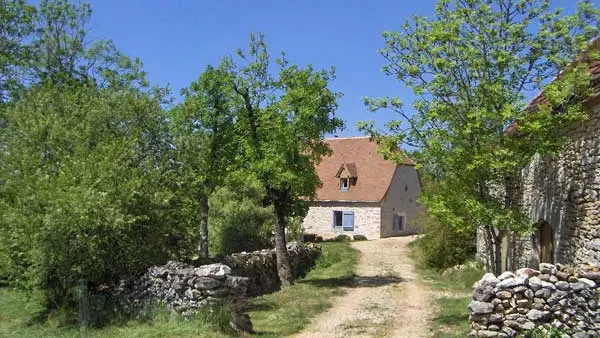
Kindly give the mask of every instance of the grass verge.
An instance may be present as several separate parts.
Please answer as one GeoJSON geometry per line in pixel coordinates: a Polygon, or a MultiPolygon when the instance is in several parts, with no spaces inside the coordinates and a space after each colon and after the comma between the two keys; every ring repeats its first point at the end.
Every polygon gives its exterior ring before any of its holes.
{"type": "MultiPolygon", "coordinates": [[[[340,287],[346,284],[353,276],[359,253],[350,247],[349,243],[342,242],[322,243],[323,253],[315,267],[304,279],[300,280],[294,285],[279,292],[251,299],[250,315],[259,337],[281,337],[298,332],[316,315],[331,306],[331,297],[342,293],[340,287]]],[[[28,295],[20,291],[8,288],[0,288],[0,337],[55,338],[81,338],[79,327],[58,325],[59,321],[51,318],[42,324],[35,321],[36,316],[43,311],[40,295],[34,294],[28,295]]],[[[91,338],[144,337],[156,338],[193,337],[221,338],[233,336],[223,332],[208,320],[201,317],[185,320],[166,311],[159,311],[148,321],[131,321],[121,325],[109,325],[102,328],[90,328],[86,335],[91,338]]]]}
{"type": "MultiPolygon", "coordinates": [[[[431,323],[434,338],[462,338],[467,337],[470,330],[468,319],[469,315],[467,307],[471,299],[472,287],[475,282],[479,280],[484,273],[483,268],[477,263],[471,261],[464,264],[464,268],[455,270],[451,270],[443,274],[440,270],[429,268],[421,263],[417,263],[416,268],[417,272],[424,282],[430,286],[434,292],[436,311],[437,311],[431,323]]],[[[419,258],[420,252],[418,246],[413,242],[411,246],[411,254],[415,262],[424,262],[419,258]]]]}
{"type": "Polygon", "coordinates": [[[331,297],[343,294],[341,287],[353,278],[359,252],[350,247],[349,243],[343,242],[328,242],[322,244],[322,255],[319,259],[316,266],[306,277],[290,287],[275,293],[255,298],[251,301],[251,308],[250,315],[256,331],[262,337],[284,337],[299,332],[311,319],[331,306],[331,297]]]}

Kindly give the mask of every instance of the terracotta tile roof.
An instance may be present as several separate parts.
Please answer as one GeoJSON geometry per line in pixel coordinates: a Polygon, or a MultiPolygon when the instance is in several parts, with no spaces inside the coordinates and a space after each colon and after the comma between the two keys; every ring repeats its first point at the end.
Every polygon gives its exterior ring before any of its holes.
{"type": "Polygon", "coordinates": [[[336,177],[341,177],[343,172],[346,171],[348,172],[347,177],[355,178],[357,177],[357,173],[356,164],[352,162],[353,163],[344,163],[346,162],[342,163],[335,176],[336,177]]]}
{"type": "MultiPolygon", "coordinates": [[[[600,51],[600,35],[591,41],[589,47],[587,51],[583,52],[575,58],[574,62],[576,63],[582,61],[589,62],[589,71],[592,79],[597,79],[600,75],[600,60],[593,59],[590,63],[590,56],[589,51],[591,49],[595,49],[596,51],[600,51]]],[[[535,108],[538,104],[548,103],[547,99],[541,91],[532,101],[531,100],[525,109],[527,110],[535,108]]],[[[595,88],[597,93],[599,88],[595,88]]],[[[558,76],[561,77],[560,73],[558,76]]],[[[567,65],[567,70],[569,67],[567,65]]]]}
{"type": "MultiPolygon", "coordinates": [[[[325,139],[332,151],[331,156],[324,157],[316,169],[323,186],[317,189],[317,200],[338,201],[381,201],[384,197],[390,184],[397,167],[396,163],[385,159],[378,152],[378,145],[367,137],[354,137],[350,138],[337,138],[325,139]],[[348,170],[349,177],[356,177],[355,185],[350,185],[348,191],[340,191],[340,182],[339,175],[341,169],[348,170]]],[[[403,164],[408,165],[415,165],[411,159],[407,158],[403,164]]]]}
{"type": "MultiPolygon", "coordinates": [[[[600,87],[598,83],[600,79],[600,60],[592,60],[589,65],[590,74],[592,78],[594,90],[594,94],[592,95],[592,99],[596,99],[594,97],[600,95],[600,87]]],[[[539,105],[548,103],[548,99],[546,97],[543,92],[540,92],[529,102],[525,108],[525,111],[529,111],[536,108],[539,105]]],[[[513,135],[517,132],[518,126],[518,121],[513,121],[508,127],[505,131],[505,135],[513,135]]],[[[590,49],[595,49],[600,52],[600,35],[590,42],[590,49]]],[[[575,58],[575,62],[585,59],[589,61],[589,52],[584,52],[575,58]]],[[[596,100],[591,100],[595,103],[596,103],[596,100]]]]}

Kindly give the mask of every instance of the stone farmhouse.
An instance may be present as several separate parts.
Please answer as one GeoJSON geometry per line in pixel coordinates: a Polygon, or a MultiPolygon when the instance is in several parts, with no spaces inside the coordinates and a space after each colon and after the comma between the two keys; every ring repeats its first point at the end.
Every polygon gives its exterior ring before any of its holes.
{"type": "Polygon", "coordinates": [[[332,138],[326,140],[332,151],[331,156],[323,158],[316,169],[323,186],[317,189],[317,198],[313,201],[303,222],[304,233],[330,238],[342,234],[353,236],[362,235],[369,239],[415,234],[420,229],[412,222],[418,210],[416,200],[421,193],[420,181],[413,161],[406,157],[401,165],[385,159],[378,151],[378,145],[368,137],[353,137],[349,138],[332,138]]]}
{"type": "MultiPolygon", "coordinates": [[[[561,152],[552,156],[538,153],[521,172],[520,176],[511,179],[511,187],[507,193],[510,200],[514,201],[521,206],[535,224],[534,232],[527,237],[512,235],[506,237],[503,243],[502,262],[504,270],[514,270],[524,267],[536,267],[541,263],[558,263],[570,265],[591,264],[600,265],[600,91],[585,103],[588,119],[573,125],[563,131],[567,137],[567,143],[561,152]]],[[[594,88],[598,88],[598,81],[600,77],[600,59],[590,64],[594,88]]],[[[478,249],[479,257],[484,258],[485,243],[480,233],[478,237],[478,249]]],[[[529,108],[545,98],[540,94],[530,103],[529,108]]],[[[593,48],[600,49],[600,39],[596,38],[592,43],[593,48]]]]}

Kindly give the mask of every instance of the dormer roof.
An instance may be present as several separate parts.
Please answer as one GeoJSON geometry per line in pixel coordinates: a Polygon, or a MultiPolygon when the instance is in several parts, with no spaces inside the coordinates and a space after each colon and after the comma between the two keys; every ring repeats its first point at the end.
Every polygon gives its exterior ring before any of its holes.
{"type": "Polygon", "coordinates": [[[350,163],[343,162],[339,168],[335,176],[337,178],[341,178],[344,172],[344,170],[347,174],[342,177],[356,178],[358,177],[357,175],[356,164],[352,162],[350,163]]]}
{"type": "MultiPolygon", "coordinates": [[[[351,137],[349,138],[331,138],[325,140],[332,151],[331,155],[323,158],[316,168],[317,173],[322,183],[321,187],[316,190],[317,200],[324,201],[348,201],[377,202],[383,199],[391,183],[398,164],[392,161],[386,160],[378,151],[379,146],[368,137],[351,137]],[[345,177],[356,178],[355,183],[346,191],[340,191],[340,179],[345,177]]],[[[414,162],[407,157],[401,165],[415,166],[414,162]]]]}

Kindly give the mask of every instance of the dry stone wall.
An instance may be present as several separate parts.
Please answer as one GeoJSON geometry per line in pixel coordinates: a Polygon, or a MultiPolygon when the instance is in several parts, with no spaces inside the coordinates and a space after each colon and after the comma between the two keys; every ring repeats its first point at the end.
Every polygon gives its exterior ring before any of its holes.
{"type": "Polygon", "coordinates": [[[600,269],[589,266],[582,266],[578,268],[571,268],[558,264],[556,265],[541,263],[538,270],[527,268],[518,269],[516,273],[505,272],[499,276],[489,273],[476,283],[469,307],[471,328],[470,337],[513,337],[538,327],[558,328],[566,333],[565,337],[600,337],[600,315],[598,311],[598,283],[600,283],[600,269]]]}
{"type": "MultiPolygon", "coordinates": [[[[277,273],[275,250],[263,250],[249,253],[234,254],[224,258],[223,263],[219,263],[195,267],[185,263],[169,261],[165,266],[150,267],[143,275],[123,282],[113,292],[113,297],[118,300],[126,312],[133,314],[144,310],[148,302],[161,301],[169,308],[185,316],[191,315],[210,306],[225,305],[230,306],[232,311],[232,326],[241,331],[252,332],[252,325],[247,314],[247,298],[278,290],[280,283],[277,273]]],[[[291,242],[288,246],[289,259],[296,277],[303,276],[315,263],[321,252],[320,247],[315,244],[302,245],[291,242]]]]}
{"type": "MultiPolygon", "coordinates": [[[[246,252],[233,254],[225,257],[223,263],[232,268],[234,275],[246,277],[249,279],[247,292],[248,296],[252,297],[276,291],[280,288],[280,281],[277,274],[276,257],[275,250],[271,249],[246,253],[246,252]]],[[[294,278],[298,278],[302,277],[310,270],[321,253],[320,247],[314,243],[300,244],[293,242],[287,245],[290,264],[294,274],[294,278]]]]}

